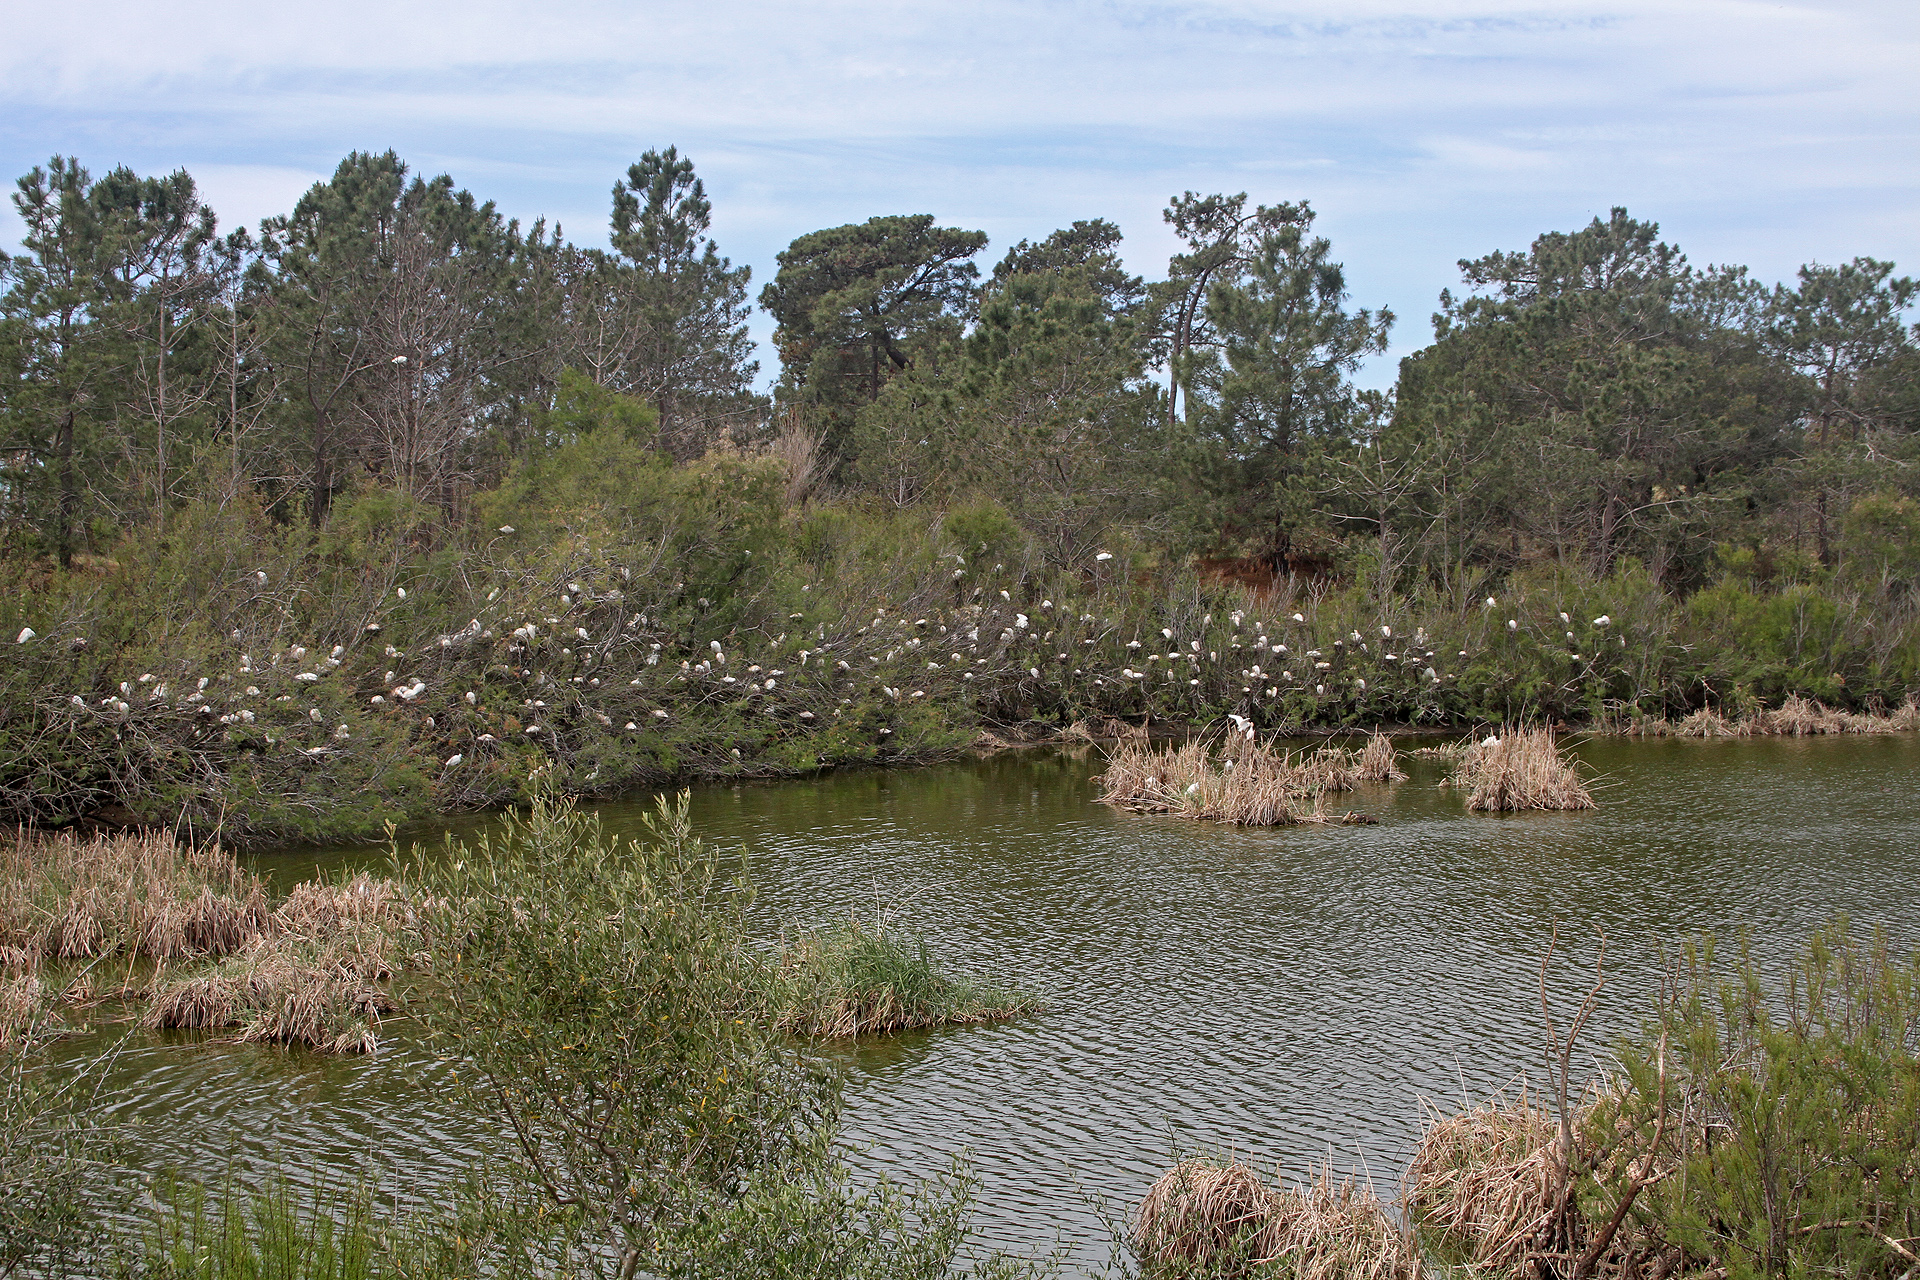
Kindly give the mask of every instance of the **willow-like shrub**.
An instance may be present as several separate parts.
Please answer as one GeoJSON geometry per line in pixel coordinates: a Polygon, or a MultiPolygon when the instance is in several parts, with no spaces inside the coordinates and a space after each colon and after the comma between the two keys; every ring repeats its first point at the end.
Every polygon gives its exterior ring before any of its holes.
{"type": "Polygon", "coordinates": [[[944,1275],[963,1245],[971,1184],[962,1171],[904,1185],[884,1180],[855,1189],[837,1149],[839,1078],[778,1026],[768,996],[780,986],[771,961],[748,943],[742,914],[750,895],[745,880],[724,876],[717,852],[692,833],[684,791],[675,802],[662,797],[639,838],[615,834],[567,801],[540,794],[497,833],[451,848],[415,871],[436,995],[421,1002],[421,1018],[433,1040],[456,1061],[466,1101],[508,1133],[511,1177],[547,1206],[543,1219],[586,1270],[622,1276],[815,1276],[944,1275]]]}

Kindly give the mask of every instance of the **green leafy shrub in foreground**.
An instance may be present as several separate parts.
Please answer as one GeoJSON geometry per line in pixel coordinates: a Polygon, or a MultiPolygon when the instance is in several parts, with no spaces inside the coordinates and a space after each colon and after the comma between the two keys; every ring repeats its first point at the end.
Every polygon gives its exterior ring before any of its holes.
{"type": "Polygon", "coordinates": [[[840,1082],[827,1065],[804,1056],[768,1015],[768,962],[745,941],[746,884],[722,877],[718,857],[690,831],[685,794],[650,815],[645,840],[616,837],[566,802],[537,794],[525,815],[511,815],[502,834],[455,848],[419,872],[422,890],[437,903],[425,925],[439,997],[422,1005],[421,1019],[436,1043],[456,1060],[465,1101],[511,1134],[507,1168],[551,1216],[570,1263],[619,1276],[944,1276],[957,1262],[972,1185],[961,1171],[904,1186],[885,1180],[863,1190],[853,1186],[836,1146],[840,1082]]]}
{"type": "MultiPolygon", "coordinates": [[[[1664,1088],[1665,1132],[1653,1166],[1664,1173],[1642,1190],[1633,1212],[1688,1258],[1705,1260],[1731,1278],[1804,1276],[1897,1277],[1913,1275],[1920,1256],[1920,950],[1902,957],[1882,932],[1862,941],[1842,921],[1817,932],[1788,970],[1783,987],[1770,992],[1755,961],[1745,951],[1729,966],[1708,939],[1685,948],[1655,1021],[1622,1050],[1625,1081],[1616,1105],[1600,1107],[1592,1123],[1609,1132],[1631,1131],[1624,1148],[1644,1148],[1657,1128],[1664,1088]]],[[[1600,1178],[1596,1206],[1616,1205],[1633,1159],[1600,1178]]]]}

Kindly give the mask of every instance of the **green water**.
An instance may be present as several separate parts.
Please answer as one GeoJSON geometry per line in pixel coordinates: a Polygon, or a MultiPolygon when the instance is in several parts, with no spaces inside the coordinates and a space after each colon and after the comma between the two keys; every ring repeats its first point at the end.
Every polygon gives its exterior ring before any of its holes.
{"type": "MultiPolygon", "coordinates": [[[[1750,930],[1760,956],[1780,958],[1835,911],[1920,942],[1920,737],[1582,744],[1580,754],[1603,779],[1597,813],[1471,816],[1419,760],[1409,781],[1339,798],[1380,818],[1376,826],[1241,830],[1115,812],[1093,803],[1097,756],[1036,751],[917,771],[699,790],[694,811],[705,834],[748,851],[762,927],[878,908],[927,937],[943,961],[1045,993],[1051,1011],[1000,1026],[905,1036],[848,1050],[847,1131],[866,1167],[927,1172],[964,1147],[982,1175],[979,1234],[995,1243],[1047,1246],[1060,1237],[1080,1264],[1097,1265],[1110,1246],[1088,1196],[1128,1208],[1177,1147],[1230,1151],[1300,1174],[1314,1161],[1366,1172],[1390,1198],[1419,1125],[1421,1100],[1483,1096],[1541,1060],[1536,970],[1549,927],[1559,920],[1588,970],[1561,969],[1554,990],[1565,999],[1590,977],[1594,928],[1608,935],[1608,993],[1584,1047],[1590,1066],[1647,1005],[1662,940],[1690,930],[1750,930]]],[[[122,1115],[141,1121],[144,1161],[217,1171],[230,1155],[300,1169],[345,1169],[373,1160],[412,1185],[454,1178],[495,1135],[439,1102],[436,1066],[408,1046],[405,1020],[393,1021],[390,1048],[374,1061],[335,1061],[269,1049],[137,1038],[116,1069],[122,1115]]],[[[281,881],[382,856],[361,851],[300,850],[258,858],[281,881]]],[[[603,807],[615,827],[636,826],[644,801],[603,807]]]]}

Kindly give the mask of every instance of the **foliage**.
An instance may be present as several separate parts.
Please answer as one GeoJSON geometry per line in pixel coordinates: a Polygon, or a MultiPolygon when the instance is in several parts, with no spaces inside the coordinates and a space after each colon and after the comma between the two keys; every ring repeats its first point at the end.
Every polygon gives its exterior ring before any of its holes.
{"type": "Polygon", "coordinates": [[[0,263],[0,642],[18,638],[0,675],[0,815],[60,824],[82,816],[178,824],[233,840],[375,836],[383,823],[519,800],[536,763],[580,794],[702,776],[769,776],[938,757],[996,726],[1244,717],[1262,730],[1558,719],[1616,725],[1758,711],[1801,697],[1852,715],[1897,707],[1920,682],[1920,570],[1913,562],[1920,428],[1912,282],[1875,258],[1803,269],[1794,285],[1766,290],[1737,267],[1698,268],[1627,211],[1463,264],[1465,296],[1443,295],[1433,343],[1404,362],[1393,393],[1354,388],[1356,363],[1381,347],[1391,317],[1347,306],[1343,275],[1307,204],[1185,192],[1165,209],[1181,248],[1156,282],[1125,270],[1118,227],[1094,217],[1012,246],[983,281],[974,263],[986,238],[921,215],[879,218],[798,236],[760,299],[779,325],[780,421],[750,389],[744,272],[708,236],[713,208],[689,160],[670,147],[645,152],[614,187],[611,251],[580,249],[386,153],[355,153],[260,234],[218,236],[187,175],[91,174],[65,158],[21,180],[22,251],[0,263]]]}
{"type": "Polygon", "coordinates": [[[111,1061],[111,1053],[56,1078],[40,1059],[54,1028],[37,1017],[7,1044],[0,1044],[0,1276],[92,1276],[115,1261],[115,1241],[98,1230],[101,1213],[124,1213],[127,1188],[113,1175],[120,1139],[97,1104],[96,1089],[111,1061]]]}
{"type": "Polygon", "coordinates": [[[898,215],[807,233],[778,255],[779,271],[761,294],[761,305],[778,324],[774,339],[786,374],[786,391],[831,410],[828,448],[839,448],[847,409],[876,399],[888,378],[913,365],[935,337],[972,309],[972,283],[979,271],[970,260],[987,243],[984,233],[935,226],[931,215],[898,215]]]}
{"type": "Polygon", "coordinates": [[[962,1172],[911,1186],[853,1187],[834,1144],[839,1082],[824,1065],[799,1056],[767,1008],[767,996],[786,987],[744,937],[745,882],[721,877],[719,858],[689,828],[685,793],[674,803],[662,797],[642,840],[614,836],[564,802],[536,793],[525,815],[510,815],[504,834],[460,847],[420,869],[422,891],[437,901],[426,926],[440,996],[421,1015],[431,1035],[457,1060],[466,1098],[512,1134],[512,1169],[568,1233],[566,1243],[577,1263],[619,1274],[854,1276],[874,1274],[946,1275],[962,1244],[971,1183],[962,1172]]]}
{"type": "Polygon", "coordinates": [[[1348,381],[1364,356],[1385,350],[1392,312],[1347,311],[1344,274],[1324,237],[1308,237],[1314,214],[1304,205],[1250,245],[1237,273],[1216,276],[1208,291],[1205,312],[1217,345],[1183,357],[1179,370],[1188,392],[1192,482],[1207,501],[1189,519],[1198,519],[1202,544],[1249,551],[1283,565],[1313,503],[1307,461],[1317,448],[1336,447],[1347,436],[1354,398],[1348,381]]]}
{"type": "Polygon", "coordinates": [[[1816,932],[1778,984],[1769,984],[1745,947],[1729,966],[1708,937],[1683,949],[1655,1021],[1621,1052],[1627,1080],[1617,1108],[1595,1116],[1597,1125],[1631,1126],[1644,1143],[1664,1100],[1674,1154],[1672,1170],[1643,1192],[1644,1210],[1668,1240],[1691,1256],[1711,1259],[1733,1278],[1821,1273],[1895,1277],[1912,1269],[1920,1225],[1920,952],[1902,957],[1883,932],[1860,940],[1843,920],[1816,932]]]}

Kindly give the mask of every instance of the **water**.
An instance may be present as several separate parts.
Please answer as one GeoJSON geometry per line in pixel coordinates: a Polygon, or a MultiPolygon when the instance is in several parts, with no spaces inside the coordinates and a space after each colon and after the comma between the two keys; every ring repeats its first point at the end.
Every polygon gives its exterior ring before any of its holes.
{"type": "MultiPolygon", "coordinates": [[[[1592,977],[1595,929],[1607,932],[1607,990],[1581,1054],[1588,1066],[1647,1009],[1662,941],[1693,930],[1751,931],[1759,956],[1777,961],[1836,911],[1920,942],[1920,737],[1589,744],[1580,753],[1605,780],[1597,813],[1471,816],[1419,760],[1409,781],[1338,798],[1381,819],[1377,826],[1242,830],[1112,811],[1093,802],[1097,756],[1033,751],[917,772],[844,774],[807,782],[708,788],[695,793],[695,818],[706,835],[749,851],[761,928],[880,909],[927,937],[943,962],[1045,994],[1050,1011],[1003,1025],[888,1038],[848,1051],[847,1132],[863,1167],[927,1173],[964,1148],[982,1177],[977,1230],[994,1244],[1067,1248],[1077,1266],[1096,1268],[1111,1246],[1089,1197],[1124,1211],[1177,1151],[1233,1152],[1299,1176],[1314,1162],[1359,1171],[1390,1197],[1419,1128],[1421,1099],[1479,1098],[1541,1062],[1538,962],[1555,921],[1568,955],[1550,985],[1563,1011],[1592,977]]],[[[398,1044],[374,1061],[332,1061],[269,1049],[137,1038],[116,1069],[123,1116],[143,1121],[144,1160],[217,1173],[232,1153],[292,1168],[346,1169],[373,1158],[427,1181],[456,1176],[493,1134],[436,1100],[437,1067],[405,1044],[405,1022],[394,1023],[398,1044]]],[[[377,857],[364,852],[304,850],[259,859],[282,880],[377,857]]],[[[615,827],[637,826],[639,802],[604,808],[615,827]]]]}

